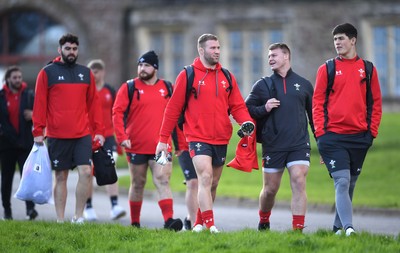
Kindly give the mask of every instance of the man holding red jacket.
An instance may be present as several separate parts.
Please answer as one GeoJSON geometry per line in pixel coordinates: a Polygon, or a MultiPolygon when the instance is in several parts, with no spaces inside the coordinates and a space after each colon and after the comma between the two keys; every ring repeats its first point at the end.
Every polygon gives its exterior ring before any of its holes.
{"type": "MultiPolygon", "coordinates": [[[[216,191],[226,157],[227,145],[231,137],[233,127],[229,116],[230,112],[237,122],[244,125],[250,129],[243,128],[245,134],[250,134],[254,129],[254,123],[249,123],[252,119],[245,104],[234,76],[231,74],[231,83],[226,77],[219,62],[220,54],[220,46],[217,36],[210,34],[204,34],[199,37],[197,46],[199,55],[193,62],[194,80],[191,94],[188,99],[184,117],[183,129],[186,139],[189,144],[189,150],[198,178],[198,191],[199,207],[193,231],[198,233],[206,228],[212,233],[219,233],[214,223],[213,204],[216,195],[216,191]],[[248,120],[248,124],[242,124],[248,120]]],[[[187,80],[186,73],[184,69],[176,78],[175,90],[165,110],[164,117],[160,132],[159,142],[155,153],[167,152],[168,147],[167,142],[185,105],[187,80]]]]}
{"type": "Polygon", "coordinates": [[[86,201],[89,195],[89,185],[91,181],[91,167],[92,145],[91,129],[94,133],[93,141],[98,142],[103,146],[104,140],[103,133],[104,129],[101,111],[96,90],[95,81],[90,69],[77,63],[79,42],[78,37],[72,34],[65,34],[60,38],[58,51],[60,56],[56,58],[39,72],[36,83],[36,92],[32,117],[34,141],[42,144],[46,135],[52,168],[55,172],[54,198],[57,217],[57,222],[63,222],[64,218],[67,195],[67,182],[69,171],[77,166],[79,177],[76,189],[76,200],[75,213],[71,223],[84,223],[83,213],[86,201]]]}

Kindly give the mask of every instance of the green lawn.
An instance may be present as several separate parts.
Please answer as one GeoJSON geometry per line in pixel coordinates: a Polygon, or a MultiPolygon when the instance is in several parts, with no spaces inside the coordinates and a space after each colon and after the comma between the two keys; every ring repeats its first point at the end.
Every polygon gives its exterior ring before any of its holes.
{"type": "Polygon", "coordinates": [[[33,222],[23,221],[0,221],[0,252],[52,252],[56,253],[83,252],[147,252],[151,253],[172,252],[244,252],[291,252],[295,253],[318,252],[336,253],[349,252],[355,253],[362,252],[400,252],[400,241],[398,236],[373,235],[363,232],[351,237],[338,236],[329,231],[321,230],[312,234],[303,234],[291,231],[285,232],[260,232],[248,229],[234,232],[226,232],[218,234],[211,234],[207,231],[201,233],[183,232],[177,233],[161,229],[138,229],[117,224],[101,224],[91,223],[79,225],[69,223],[59,224],[52,222],[37,221],[33,222]]]}
{"type": "MultiPolygon", "coordinates": [[[[358,181],[354,196],[354,205],[360,207],[362,206],[400,209],[400,188],[397,183],[400,182],[400,174],[396,169],[400,163],[400,135],[397,133],[400,128],[400,113],[385,113],[383,116],[379,134],[368,154],[363,167],[363,171],[358,181]]],[[[217,196],[238,197],[244,198],[257,199],[262,185],[262,174],[261,170],[250,173],[245,173],[225,166],[220,182],[217,196]]],[[[327,172],[325,165],[319,164],[319,156],[316,145],[312,138],[311,166],[307,179],[307,191],[309,204],[325,204],[332,205],[334,201],[333,183],[327,172]]],[[[170,184],[174,192],[185,192],[185,187],[182,183],[184,178],[176,159],[170,184]]],[[[291,193],[287,172],[285,172],[280,190],[277,197],[277,201],[290,201],[291,193]]],[[[229,146],[227,160],[230,161],[234,156],[236,146],[239,140],[234,133],[229,146]]],[[[129,187],[129,177],[120,177],[120,185],[123,187],[129,187]]],[[[126,159],[119,159],[119,168],[127,167],[126,163],[126,159]]],[[[155,189],[151,182],[151,177],[148,177],[147,189],[155,189]]],[[[258,149],[260,165],[261,167],[261,148],[259,145],[258,149]]]]}

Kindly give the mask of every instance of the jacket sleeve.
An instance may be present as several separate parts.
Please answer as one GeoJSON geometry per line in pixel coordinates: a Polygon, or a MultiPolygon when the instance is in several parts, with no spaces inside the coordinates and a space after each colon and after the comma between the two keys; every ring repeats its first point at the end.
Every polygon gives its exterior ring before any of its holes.
{"type": "Polygon", "coordinates": [[[326,95],[327,83],[328,81],[326,68],[324,64],[319,67],[319,68],[317,72],[316,80],[313,97],[312,102],[312,118],[314,123],[315,133],[315,137],[318,137],[324,134],[324,104],[326,95]]]}
{"type": "MultiPolygon", "coordinates": [[[[119,145],[122,141],[130,139],[129,138],[125,131],[124,120],[124,114],[127,108],[129,103],[128,92],[127,84],[123,83],[117,92],[112,111],[112,119],[116,136],[116,138],[119,145]]],[[[128,117],[129,119],[129,114],[128,117]]]]}
{"type": "Polygon", "coordinates": [[[265,85],[262,80],[258,80],[253,86],[248,96],[245,101],[246,104],[251,117],[257,120],[268,116],[269,114],[265,108],[265,104],[268,99],[269,99],[266,95],[267,92],[266,89],[265,85]]]}
{"type": "Polygon", "coordinates": [[[381,121],[382,113],[382,99],[379,81],[378,77],[378,73],[375,67],[374,68],[372,74],[371,87],[373,99],[373,105],[371,119],[371,126],[370,126],[372,137],[376,138],[378,134],[378,129],[381,121]]]}
{"type": "Polygon", "coordinates": [[[46,72],[42,69],[39,73],[36,82],[35,95],[32,118],[33,124],[33,130],[32,132],[34,137],[40,136],[44,136],[44,130],[46,126],[47,113],[48,93],[48,80],[46,72]]]}
{"type": "Polygon", "coordinates": [[[96,89],[95,81],[92,72],[90,72],[90,77],[91,81],[87,95],[87,105],[91,129],[93,129],[93,134],[99,134],[104,136],[104,130],[103,115],[101,109],[100,101],[96,89]]]}
{"type": "Polygon", "coordinates": [[[251,121],[253,122],[243,98],[240,92],[236,79],[232,73],[231,72],[232,84],[232,90],[228,100],[230,112],[235,120],[239,125],[246,121],[251,121]]]}
{"type": "Polygon", "coordinates": [[[184,106],[186,98],[186,74],[185,70],[181,71],[176,80],[174,87],[174,91],[165,109],[162,123],[160,131],[160,137],[159,142],[167,143],[170,137],[172,132],[178,121],[180,115],[184,106]]]}

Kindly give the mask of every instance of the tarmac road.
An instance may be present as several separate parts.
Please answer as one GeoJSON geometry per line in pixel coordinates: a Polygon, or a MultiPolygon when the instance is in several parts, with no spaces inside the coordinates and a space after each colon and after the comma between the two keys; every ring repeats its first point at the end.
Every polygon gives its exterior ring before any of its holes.
{"type": "MultiPolygon", "coordinates": [[[[221,231],[231,231],[240,230],[246,228],[257,229],[258,221],[258,203],[254,201],[231,199],[224,199],[218,198],[218,193],[214,208],[214,212],[217,228],[221,231]]],[[[353,223],[356,231],[365,231],[376,234],[384,234],[397,236],[400,235],[400,210],[391,211],[364,209],[364,210],[354,210],[353,223]]],[[[310,233],[315,232],[320,229],[331,229],[334,216],[331,208],[309,206],[307,211],[304,233],[310,233]]],[[[160,209],[157,203],[158,201],[154,193],[146,193],[142,208],[141,217],[141,226],[149,228],[160,228],[164,225],[160,209]]],[[[96,211],[98,218],[98,222],[117,223],[129,226],[130,224],[129,214],[116,221],[109,220],[111,204],[104,187],[98,187],[96,184],[93,199],[93,205],[96,211]]],[[[291,213],[288,205],[277,203],[272,212],[271,219],[271,231],[284,231],[291,230],[291,213]]],[[[68,193],[65,217],[69,221],[74,214],[75,202],[75,188],[78,176],[76,172],[71,170],[68,181],[68,193]]],[[[35,206],[39,214],[37,220],[42,220],[55,221],[56,218],[54,205],[48,204],[35,206]]],[[[186,208],[184,201],[183,194],[174,194],[174,216],[183,219],[186,215],[186,208]]],[[[14,220],[25,220],[25,202],[12,197],[12,208],[14,220]]],[[[129,213],[128,197],[126,192],[120,192],[119,203],[129,213]]],[[[13,188],[13,195],[18,187],[20,179],[19,174],[15,174],[13,188]]],[[[118,170],[118,173],[126,174],[126,170],[118,170]]]]}

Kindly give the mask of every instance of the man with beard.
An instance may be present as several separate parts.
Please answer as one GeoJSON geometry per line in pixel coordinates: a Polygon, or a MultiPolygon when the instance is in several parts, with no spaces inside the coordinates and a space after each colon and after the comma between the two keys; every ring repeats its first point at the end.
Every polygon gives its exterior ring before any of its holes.
{"type": "MultiPolygon", "coordinates": [[[[0,93],[0,150],[1,172],[1,188],[2,202],[4,209],[4,219],[13,220],[10,198],[11,200],[12,185],[17,162],[19,167],[20,175],[22,175],[23,166],[28,156],[33,144],[32,129],[32,113],[34,94],[32,89],[28,88],[22,77],[22,70],[17,66],[11,66],[6,70],[4,78],[5,83],[0,93]]],[[[27,219],[32,220],[36,218],[38,214],[34,208],[35,204],[31,201],[26,201],[26,209],[27,219]]]]}
{"type": "Polygon", "coordinates": [[[55,172],[54,199],[57,218],[57,222],[63,222],[64,218],[67,194],[67,182],[69,171],[77,167],[79,177],[76,189],[76,203],[74,216],[71,222],[80,224],[84,222],[83,213],[86,201],[89,195],[89,186],[91,179],[92,131],[94,142],[104,143],[103,131],[104,127],[93,74],[88,67],[76,63],[78,52],[79,41],[77,36],[70,34],[65,34],[60,38],[58,52],[60,56],[56,58],[40,71],[37,78],[33,114],[33,134],[35,143],[42,144],[46,136],[52,168],[55,172]]]}
{"type": "MultiPolygon", "coordinates": [[[[158,137],[164,111],[170,97],[169,87],[167,82],[157,77],[158,65],[158,57],[154,51],[149,51],[139,57],[137,71],[138,77],[128,81],[121,86],[117,94],[113,109],[113,122],[116,134],[117,143],[125,148],[129,165],[131,179],[131,183],[129,191],[129,201],[131,221],[131,225],[135,227],[140,227],[140,216],[143,199],[144,186],[145,186],[148,166],[152,173],[152,178],[158,194],[158,203],[164,219],[164,228],[177,231],[181,230],[183,225],[181,219],[173,219],[173,204],[172,193],[170,187],[170,178],[172,170],[172,165],[170,160],[163,166],[155,162],[155,153],[158,137]],[[128,94],[131,89],[131,95],[128,94]]],[[[167,149],[165,153],[171,156],[171,149],[167,149]]],[[[171,141],[169,136],[167,142],[171,145],[171,141]]],[[[172,129],[168,135],[171,135],[172,129]]]]}
{"type": "Polygon", "coordinates": [[[189,152],[198,177],[198,197],[199,205],[194,226],[192,232],[198,232],[207,229],[212,233],[219,233],[214,223],[213,205],[216,195],[216,191],[226,157],[228,143],[231,137],[233,128],[229,115],[231,113],[236,122],[242,125],[242,132],[247,135],[251,134],[255,128],[245,104],[234,75],[230,74],[232,86],[228,84],[231,82],[225,75],[219,62],[220,54],[220,46],[217,36],[210,34],[203,34],[198,39],[197,47],[199,55],[192,64],[194,76],[192,91],[186,102],[187,74],[185,70],[181,71],[176,80],[174,93],[165,110],[164,117],[160,132],[159,142],[157,146],[156,153],[167,151],[169,137],[183,109],[187,103],[184,116],[183,132],[189,145],[189,152]]]}

